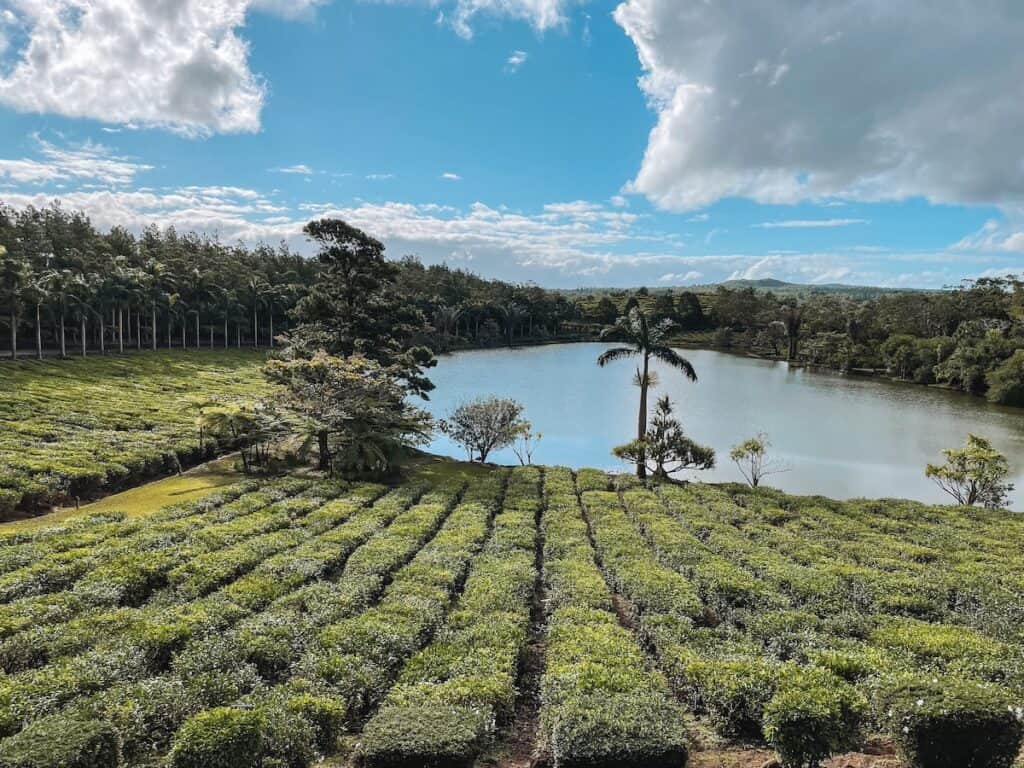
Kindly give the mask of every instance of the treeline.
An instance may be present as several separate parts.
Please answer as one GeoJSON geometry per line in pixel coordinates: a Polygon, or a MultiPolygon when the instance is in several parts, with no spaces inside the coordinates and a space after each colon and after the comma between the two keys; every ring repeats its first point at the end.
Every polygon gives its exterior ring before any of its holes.
{"type": "Polygon", "coordinates": [[[986,397],[994,403],[1024,406],[1024,280],[1011,276],[965,281],[960,287],[938,291],[896,291],[873,296],[811,291],[784,296],[765,290],[720,286],[708,292],[662,290],[604,291],[575,297],[581,318],[597,327],[608,324],[634,301],[654,320],[669,320],[678,328],[675,338],[697,345],[732,350],[848,372],[857,371],[884,373],[896,379],[943,386],[986,397]]]}
{"type": "MultiPolygon", "coordinates": [[[[6,328],[7,349],[24,355],[109,353],[135,349],[259,346],[274,346],[275,336],[292,326],[295,309],[315,281],[321,265],[286,247],[226,245],[208,237],[149,227],[138,237],[118,226],[105,233],[97,230],[84,213],[53,206],[18,210],[0,204],[0,327],[6,328]]],[[[442,266],[426,267],[412,256],[399,261],[397,287],[404,301],[423,312],[430,327],[417,341],[438,350],[542,341],[554,337],[567,338],[566,323],[577,316],[577,307],[562,296],[535,286],[514,285],[442,266]]]]}

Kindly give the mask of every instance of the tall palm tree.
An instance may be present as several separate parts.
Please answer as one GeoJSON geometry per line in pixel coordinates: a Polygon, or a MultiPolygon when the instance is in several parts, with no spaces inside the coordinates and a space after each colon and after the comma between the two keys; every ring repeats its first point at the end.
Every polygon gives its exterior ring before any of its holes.
{"type": "Polygon", "coordinates": [[[783,309],[783,318],[782,322],[785,324],[788,340],[788,349],[787,360],[792,361],[796,360],[798,355],[798,348],[800,335],[803,323],[803,308],[796,306],[788,306],[783,309]]]}
{"type": "Polygon", "coordinates": [[[66,333],[65,322],[67,313],[82,279],[70,269],[62,269],[49,271],[48,289],[57,307],[59,319],[58,337],[60,346],[60,355],[62,359],[67,357],[66,342],[66,333]]]}
{"type": "Polygon", "coordinates": [[[500,305],[497,308],[505,327],[509,347],[514,346],[514,332],[516,327],[522,323],[526,316],[526,313],[521,305],[513,301],[506,304],[500,305]]]}
{"type": "MultiPolygon", "coordinates": [[[[619,317],[614,324],[601,332],[601,339],[625,342],[628,346],[613,347],[600,355],[597,361],[599,366],[604,367],[617,360],[640,357],[642,362],[637,368],[635,381],[640,389],[640,400],[638,417],[637,440],[643,440],[647,430],[647,399],[649,387],[655,382],[649,368],[652,357],[683,373],[685,378],[693,382],[697,382],[697,375],[691,363],[666,344],[667,336],[672,327],[671,321],[653,325],[649,323],[646,314],[636,305],[624,316],[619,317]]],[[[636,465],[638,478],[646,478],[646,457],[641,455],[636,465]]]]}
{"type": "Polygon", "coordinates": [[[263,300],[264,293],[269,290],[270,286],[261,275],[252,275],[245,283],[244,287],[248,295],[253,314],[253,346],[258,348],[259,344],[259,307],[263,300]]]}
{"type": "Polygon", "coordinates": [[[0,244],[0,303],[6,306],[9,313],[10,323],[10,332],[11,354],[12,359],[17,359],[17,334],[19,319],[19,314],[22,304],[24,291],[30,279],[30,273],[27,261],[23,256],[8,253],[4,246],[0,244]]]}

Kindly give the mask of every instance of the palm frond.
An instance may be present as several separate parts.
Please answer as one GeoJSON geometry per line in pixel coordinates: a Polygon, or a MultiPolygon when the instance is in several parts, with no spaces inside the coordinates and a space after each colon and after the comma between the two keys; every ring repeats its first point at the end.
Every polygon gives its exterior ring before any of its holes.
{"type": "Polygon", "coordinates": [[[612,362],[632,357],[638,354],[638,350],[628,347],[616,347],[606,351],[599,356],[597,362],[600,367],[604,367],[612,362]]]}
{"type": "Polygon", "coordinates": [[[697,374],[692,364],[686,359],[669,347],[665,346],[655,346],[650,349],[650,354],[657,359],[682,372],[686,378],[693,382],[697,382],[697,374]]]}

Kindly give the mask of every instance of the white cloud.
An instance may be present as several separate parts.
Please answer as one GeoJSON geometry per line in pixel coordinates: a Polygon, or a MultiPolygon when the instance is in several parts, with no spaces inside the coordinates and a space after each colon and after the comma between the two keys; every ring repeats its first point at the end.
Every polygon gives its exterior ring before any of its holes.
{"type": "Polygon", "coordinates": [[[368,180],[374,181],[389,180],[394,178],[396,176],[392,173],[373,173],[369,174],[364,177],[368,180]]]}
{"type": "Polygon", "coordinates": [[[444,180],[455,181],[461,181],[462,177],[456,173],[450,172],[444,172],[440,178],[444,180]]]}
{"type": "Polygon", "coordinates": [[[785,220],[765,222],[754,225],[755,227],[768,229],[785,228],[834,228],[865,224],[870,222],[865,219],[848,218],[842,219],[838,218],[830,219],[790,220],[785,220]]]}
{"type": "Polygon", "coordinates": [[[41,184],[69,179],[97,181],[107,185],[124,185],[132,182],[138,173],[151,170],[152,166],[141,164],[124,157],[115,156],[104,146],[92,143],[88,143],[72,148],[61,148],[37,137],[36,142],[42,159],[0,159],[0,177],[19,183],[41,184]]]}
{"type": "Polygon", "coordinates": [[[249,9],[267,10],[292,17],[308,15],[319,0],[40,0],[7,0],[10,14],[25,31],[28,40],[14,64],[0,76],[0,102],[19,111],[57,114],[109,123],[165,128],[188,136],[258,131],[266,93],[264,82],[248,68],[249,46],[239,33],[249,9]]]}
{"type": "Polygon", "coordinates": [[[685,283],[692,283],[703,277],[703,273],[695,270],[691,270],[685,273],[667,273],[662,275],[658,278],[659,282],[678,284],[685,283]]]}
{"type": "Polygon", "coordinates": [[[627,198],[621,195],[615,195],[610,198],[610,201],[613,206],[621,208],[629,206],[629,202],[627,198]]]}
{"type": "MultiPolygon", "coordinates": [[[[474,33],[473,24],[478,16],[488,16],[523,21],[529,24],[538,32],[565,25],[569,7],[585,0],[405,0],[413,3],[428,4],[432,7],[441,7],[438,17],[438,23],[450,24],[457,34],[467,39],[472,38],[474,33]]],[[[374,0],[383,3],[391,3],[397,0],[374,0]]]]}
{"type": "Polygon", "coordinates": [[[686,221],[689,223],[702,223],[708,221],[710,218],[710,214],[706,213],[702,213],[689,217],[686,221]]]}
{"type": "Polygon", "coordinates": [[[272,169],[276,172],[286,174],[309,176],[315,174],[316,172],[313,168],[305,164],[296,164],[294,165],[272,169]]]}
{"type": "Polygon", "coordinates": [[[952,246],[955,250],[968,250],[996,252],[1024,253],[1024,230],[1018,232],[995,220],[988,220],[981,229],[964,238],[952,246]]]}
{"type": "Polygon", "coordinates": [[[922,196],[932,201],[1006,204],[1024,200],[1024,167],[1021,138],[1024,133],[1024,102],[1019,95],[1024,76],[1024,19],[1018,0],[995,0],[981,4],[949,0],[881,3],[876,0],[768,0],[754,4],[741,0],[624,0],[614,16],[634,42],[644,71],[640,84],[658,115],[639,172],[629,188],[667,209],[690,210],[733,195],[773,204],[835,197],[862,200],[891,200],[922,196]]]}
{"type": "Polygon", "coordinates": [[[507,59],[505,63],[505,72],[515,74],[520,68],[528,59],[528,52],[520,50],[515,50],[507,59]]]}

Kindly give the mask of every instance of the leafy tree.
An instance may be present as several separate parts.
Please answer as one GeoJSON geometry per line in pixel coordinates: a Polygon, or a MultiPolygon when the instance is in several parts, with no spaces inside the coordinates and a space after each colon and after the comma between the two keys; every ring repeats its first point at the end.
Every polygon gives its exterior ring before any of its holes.
{"type": "Polygon", "coordinates": [[[1015,487],[1006,481],[1009,469],[1006,457],[996,450],[988,439],[969,434],[964,449],[949,449],[942,451],[947,459],[944,465],[929,464],[926,468],[926,476],[930,478],[945,492],[954,498],[958,504],[968,506],[980,505],[992,509],[1005,507],[1008,502],[1008,495],[1015,487]]]}
{"type": "Polygon", "coordinates": [[[632,463],[642,464],[657,477],[666,478],[670,475],[688,469],[706,470],[715,467],[715,454],[712,448],[698,444],[686,436],[680,422],[674,417],[672,404],[668,396],[662,396],[657,402],[650,426],[643,437],[613,449],[613,454],[619,458],[632,463]]]}
{"type": "Polygon", "coordinates": [[[627,342],[628,346],[614,347],[598,356],[598,365],[604,367],[617,360],[638,357],[642,360],[637,368],[635,382],[640,389],[640,396],[636,444],[640,449],[636,462],[638,477],[645,478],[647,469],[642,450],[643,443],[647,430],[647,402],[648,390],[652,383],[650,364],[652,358],[659,360],[675,370],[680,371],[688,380],[696,382],[697,375],[691,363],[668,345],[667,336],[672,327],[670,323],[651,325],[643,311],[635,306],[628,315],[618,318],[615,324],[602,332],[601,339],[627,342]]]}
{"type": "Polygon", "coordinates": [[[1014,354],[993,370],[988,373],[986,379],[988,387],[987,398],[992,402],[1005,405],[1024,406],[1024,349],[1017,349],[1014,354]]]}
{"type": "Polygon", "coordinates": [[[734,446],[730,452],[730,457],[736,464],[747,483],[753,488],[759,487],[763,478],[770,475],[788,471],[787,467],[769,456],[770,443],[766,434],[762,432],[734,446]]]}
{"type": "Polygon", "coordinates": [[[606,295],[600,298],[596,307],[596,317],[597,321],[605,325],[610,325],[614,323],[618,315],[618,309],[614,301],[606,295]]]}
{"type": "Polygon", "coordinates": [[[458,405],[440,425],[441,431],[466,449],[470,461],[477,460],[484,463],[491,452],[512,445],[529,425],[522,418],[523,406],[515,400],[492,397],[479,398],[458,405]]]}
{"type": "Polygon", "coordinates": [[[268,362],[264,371],[270,380],[285,386],[285,394],[280,406],[290,417],[291,427],[307,438],[304,447],[316,442],[321,470],[382,475],[393,469],[412,447],[426,442],[432,429],[429,414],[407,402],[405,388],[379,363],[359,354],[341,358],[319,351],[309,357],[289,357],[268,362]]]}
{"type": "Polygon", "coordinates": [[[803,308],[795,306],[790,306],[783,309],[782,323],[784,323],[788,342],[787,360],[794,361],[798,358],[800,337],[804,319],[804,312],[803,308]]]}
{"type": "Polygon", "coordinates": [[[263,403],[223,403],[212,401],[201,406],[197,424],[202,433],[219,439],[229,445],[238,448],[244,472],[250,474],[268,465],[272,446],[287,434],[287,430],[274,409],[263,403]]]}
{"type": "Polygon", "coordinates": [[[684,291],[678,296],[676,313],[679,327],[684,330],[700,330],[706,326],[707,320],[705,316],[698,297],[694,292],[684,291]]]}
{"type": "Polygon", "coordinates": [[[531,465],[533,462],[533,455],[537,447],[543,436],[541,432],[533,430],[532,424],[528,421],[522,421],[519,425],[512,447],[522,466],[531,465]]]}
{"type": "Polygon", "coordinates": [[[379,241],[338,219],[324,219],[309,223],[303,231],[321,246],[318,255],[321,270],[308,295],[299,302],[294,314],[300,323],[293,334],[293,345],[310,353],[320,349],[339,356],[361,355],[380,364],[404,382],[412,393],[424,396],[434,387],[424,372],[437,363],[429,348],[415,345],[416,339],[430,336],[430,329],[422,312],[399,292],[396,282],[399,266],[384,259],[384,247],[379,241]]]}

